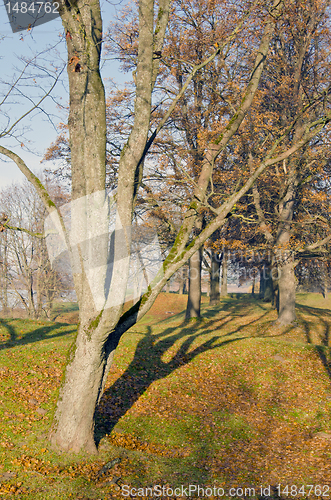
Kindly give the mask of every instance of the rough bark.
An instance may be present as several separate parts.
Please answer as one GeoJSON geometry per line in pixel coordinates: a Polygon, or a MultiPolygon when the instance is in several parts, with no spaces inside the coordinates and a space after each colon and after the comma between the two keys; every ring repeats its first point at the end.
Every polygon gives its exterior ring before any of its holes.
{"type": "Polygon", "coordinates": [[[195,253],[194,253],[190,259],[189,264],[189,281],[188,298],[186,312],[186,319],[198,318],[200,317],[201,299],[201,264],[202,250],[200,249],[195,253]]]}
{"type": "Polygon", "coordinates": [[[293,256],[289,253],[288,255],[284,254],[282,261],[278,267],[279,272],[278,283],[279,298],[278,299],[278,322],[283,325],[287,325],[296,320],[295,307],[295,300],[296,280],[294,270],[293,256]]]}
{"type": "Polygon", "coordinates": [[[278,268],[278,302],[277,306],[278,312],[278,317],[277,322],[283,325],[289,324],[296,320],[295,307],[295,293],[296,285],[294,269],[294,262],[293,253],[290,247],[291,227],[297,195],[297,190],[299,182],[299,174],[295,162],[293,162],[289,176],[287,190],[279,206],[279,215],[280,223],[278,229],[275,245],[278,250],[276,257],[278,268]]]}
{"type": "Polygon", "coordinates": [[[105,353],[102,352],[102,347],[89,339],[86,334],[83,336],[79,331],[73,353],[66,370],[65,390],[61,393],[57,408],[56,420],[53,424],[54,429],[56,425],[56,431],[51,435],[51,439],[54,445],[62,450],[78,452],[82,449],[92,453],[96,451],[94,436],[94,415],[96,404],[100,391],[100,382],[104,373],[107,361],[105,353]],[[70,401],[66,400],[69,390],[71,395],[70,401]]]}

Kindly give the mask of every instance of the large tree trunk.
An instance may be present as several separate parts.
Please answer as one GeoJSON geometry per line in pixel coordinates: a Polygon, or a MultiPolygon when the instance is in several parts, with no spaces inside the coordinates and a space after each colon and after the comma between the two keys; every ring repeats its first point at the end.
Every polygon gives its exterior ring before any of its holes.
{"type": "Polygon", "coordinates": [[[154,36],[154,5],[152,0],[139,0],[139,41],[136,80],[135,119],[131,134],[121,157],[119,168],[116,207],[116,217],[114,237],[109,244],[109,201],[105,189],[106,139],[105,95],[100,73],[100,56],[102,40],[102,24],[99,2],[78,0],[73,6],[62,5],[60,12],[67,37],[70,98],[69,130],[72,168],[72,188],[70,249],[76,293],[79,303],[80,325],[66,369],[65,381],[62,387],[50,436],[52,444],[61,450],[78,452],[83,449],[90,452],[96,451],[93,432],[95,407],[102,394],[107,375],[118,340],[114,340],[116,329],[123,307],[129,270],[129,260],[131,245],[131,228],[134,199],[140,178],[142,165],[140,161],[145,148],[149,129],[154,72],[153,51],[159,35],[163,41],[167,17],[167,2],[161,2],[164,8],[158,19],[166,18],[164,27],[154,36]],[[111,342],[112,348],[105,348],[111,342]]]}
{"type": "Polygon", "coordinates": [[[112,360],[114,351],[107,353],[100,342],[94,340],[87,331],[80,327],[66,371],[65,384],[60,392],[55,420],[50,436],[51,443],[57,448],[69,452],[78,452],[82,449],[93,454],[97,451],[94,436],[94,415],[96,406],[102,394],[107,376],[112,360]]]}
{"type": "Polygon", "coordinates": [[[278,311],[278,322],[283,325],[287,325],[295,321],[296,317],[295,311],[296,283],[294,268],[293,256],[285,253],[281,263],[278,266],[278,290],[279,294],[277,307],[278,311]]]}
{"type": "Polygon", "coordinates": [[[211,306],[219,304],[220,298],[220,290],[219,286],[220,280],[220,266],[222,261],[219,257],[219,253],[211,250],[211,258],[210,281],[210,298],[209,303],[211,306]]]}
{"type": "Polygon", "coordinates": [[[105,95],[99,69],[101,45],[102,22],[98,2],[89,1],[85,2],[78,1],[74,12],[65,8],[61,13],[62,20],[67,37],[68,55],[68,71],[70,94],[69,130],[72,168],[72,194],[70,247],[74,281],[79,305],[80,320],[78,332],[67,364],[64,385],[62,386],[50,435],[50,439],[55,448],[76,452],[83,450],[90,452],[96,452],[93,429],[95,408],[101,389],[107,358],[103,353],[102,340],[96,329],[100,320],[100,297],[96,298],[91,282],[93,271],[96,288],[101,286],[103,266],[93,269],[92,260],[104,265],[107,261],[106,238],[101,237],[106,233],[107,214],[105,187],[106,135],[105,95]],[[85,37],[80,36],[83,26],[85,37]]]}
{"type": "Polygon", "coordinates": [[[201,262],[202,250],[197,251],[190,259],[189,264],[189,283],[188,298],[186,312],[186,319],[196,318],[200,318],[201,296],[201,262]]]}
{"type": "Polygon", "coordinates": [[[297,166],[294,161],[290,166],[290,170],[287,189],[285,194],[279,205],[279,214],[280,220],[275,247],[277,248],[277,253],[275,256],[278,270],[277,285],[278,290],[277,303],[278,317],[277,322],[283,325],[291,324],[296,319],[295,310],[295,297],[296,283],[294,269],[294,262],[292,253],[290,249],[291,225],[293,218],[297,194],[297,189],[299,181],[299,174],[297,166]]]}

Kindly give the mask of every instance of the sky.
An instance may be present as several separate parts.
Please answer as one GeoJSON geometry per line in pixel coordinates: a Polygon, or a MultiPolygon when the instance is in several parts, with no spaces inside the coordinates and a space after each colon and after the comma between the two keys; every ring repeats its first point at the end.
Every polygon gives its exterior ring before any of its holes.
{"type": "MultiPolygon", "coordinates": [[[[37,173],[43,168],[57,168],[53,162],[41,162],[46,150],[57,137],[57,127],[60,122],[66,122],[67,116],[64,109],[68,103],[68,89],[65,65],[67,57],[65,43],[63,39],[63,29],[60,17],[52,20],[29,31],[13,33],[10,26],[4,4],[0,2],[0,63],[1,67],[0,76],[0,133],[8,125],[7,116],[13,121],[18,118],[29,109],[30,102],[21,96],[25,93],[35,102],[41,90],[36,87],[26,86],[25,81],[21,81],[20,95],[10,95],[4,104],[2,103],[9,86],[20,73],[24,65],[22,58],[32,59],[33,55],[44,51],[45,55],[38,59],[40,65],[45,63],[45,69],[49,70],[51,62],[58,68],[65,68],[51,95],[43,105],[48,114],[41,112],[34,112],[26,117],[19,125],[20,134],[17,139],[9,138],[1,138],[0,144],[12,150],[21,156],[30,169],[37,173]],[[50,53],[45,52],[49,46],[57,47],[50,53]]],[[[0,190],[10,185],[14,182],[21,181],[24,177],[14,162],[6,161],[0,154],[0,190]]],[[[108,78],[112,78],[117,82],[122,83],[126,80],[130,79],[130,75],[124,75],[119,72],[117,61],[104,61],[102,73],[106,87],[108,78]]],[[[102,5],[104,30],[117,12],[124,5],[125,1],[118,0],[114,5],[104,1],[102,5]]],[[[45,88],[49,88],[51,80],[46,78],[43,70],[44,77],[40,80],[40,70],[36,79],[36,85],[40,84],[45,88]]]]}

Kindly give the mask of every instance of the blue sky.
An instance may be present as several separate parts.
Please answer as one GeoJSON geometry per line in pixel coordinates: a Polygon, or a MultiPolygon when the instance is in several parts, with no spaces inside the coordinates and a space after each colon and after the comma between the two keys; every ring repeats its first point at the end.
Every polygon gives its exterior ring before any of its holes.
{"type": "MultiPolygon", "coordinates": [[[[14,75],[18,75],[20,70],[23,66],[22,57],[30,59],[33,54],[41,52],[49,46],[56,46],[56,54],[57,66],[65,65],[66,57],[66,49],[65,44],[61,39],[63,31],[60,17],[35,28],[29,32],[12,33],[8,20],[4,4],[0,2],[0,34],[3,38],[0,42],[0,63],[1,67],[0,78],[3,82],[12,82],[14,75]]],[[[48,98],[43,107],[53,116],[51,122],[44,112],[34,113],[30,116],[26,117],[22,123],[24,130],[21,141],[1,139],[1,145],[8,147],[20,155],[29,167],[36,173],[41,170],[44,166],[51,167],[51,164],[40,163],[47,148],[55,139],[57,134],[56,127],[59,123],[66,120],[66,113],[58,107],[52,99],[48,98]]],[[[10,161],[5,161],[0,155],[0,189],[24,178],[16,165],[10,161]]],[[[27,102],[17,97],[0,111],[0,126],[4,123],[4,118],[1,113],[5,109],[11,118],[20,116],[27,108],[27,102]]],[[[103,66],[103,77],[107,86],[107,78],[112,78],[116,81],[122,83],[132,75],[124,75],[119,73],[117,63],[113,61],[107,61],[103,66]]],[[[53,93],[57,103],[66,106],[68,102],[68,94],[66,74],[65,69],[60,81],[56,86],[53,93]]],[[[115,6],[105,1],[102,4],[104,29],[107,28],[117,9],[121,8],[126,2],[119,0],[115,6]]],[[[6,85],[0,85],[0,102],[2,101],[6,85]]],[[[29,87],[27,91],[32,97],[35,90],[29,87]]]]}

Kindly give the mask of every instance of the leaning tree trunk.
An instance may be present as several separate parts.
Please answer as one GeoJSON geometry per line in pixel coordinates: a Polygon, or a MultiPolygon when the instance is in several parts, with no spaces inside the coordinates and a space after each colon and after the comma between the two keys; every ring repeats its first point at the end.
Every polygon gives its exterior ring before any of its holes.
{"type": "Polygon", "coordinates": [[[219,284],[220,280],[220,265],[222,261],[219,257],[219,253],[212,251],[211,253],[211,257],[210,280],[210,298],[209,303],[211,306],[219,304],[220,296],[219,284]]]}
{"type": "Polygon", "coordinates": [[[200,318],[201,298],[201,264],[202,250],[200,249],[190,258],[189,265],[189,281],[188,298],[186,312],[186,319],[196,318],[200,318]]]}
{"type": "Polygon", "coordinates": [[[56,430],[51,433],[51,441],[56,447],[66,451],[78,452],[82,449],[92,453],[96,452],[96,447],[94,437],[94,415],[97,402],[102,389],[101,383],[107,364],[107,357],[102,351],[102,346],[96,342],[91,341],[87,332],[83,332],[79,329],[76,342],[66,370],[66,375],[65,386],[60,394],[53,429],[57,426],[56,430]],[[66,396],[71,393],[70,401],[66,396]]]}

